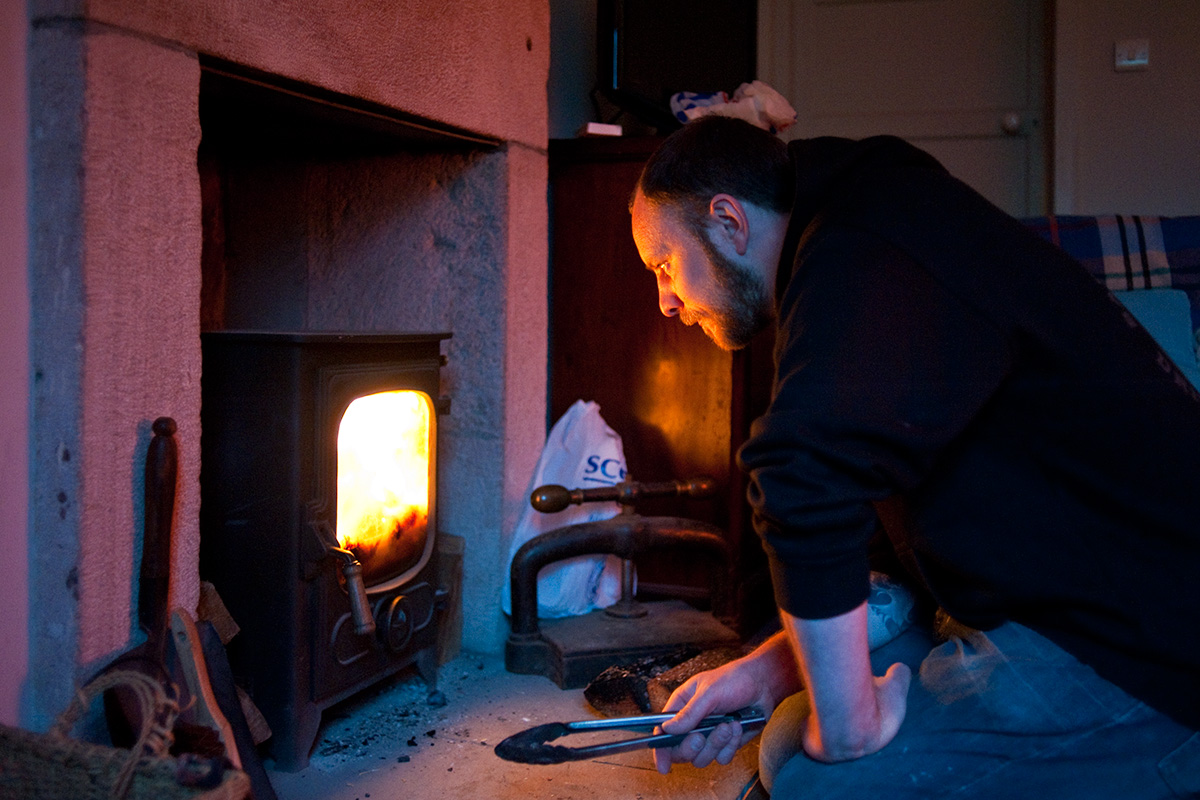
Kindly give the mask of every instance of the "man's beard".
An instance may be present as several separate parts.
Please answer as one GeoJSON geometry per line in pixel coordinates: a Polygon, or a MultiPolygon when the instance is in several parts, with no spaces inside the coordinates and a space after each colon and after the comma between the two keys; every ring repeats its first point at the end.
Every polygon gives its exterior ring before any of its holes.
{"type": "Polygon", "coordinates": [[[690,317],[686,308],[681,314],[681,320],[687,324],[701,321],[703,331],[723,350],[735,350],[743,348],[761,331],[769,325],[772,317],[771,300],[762,281],[755,275],[723,255],[710,240],[705,224],[692,225],[693,231],[707,254],[713,279],[720,292],[719,304],[708,308],[706,314],[690,317]]]}

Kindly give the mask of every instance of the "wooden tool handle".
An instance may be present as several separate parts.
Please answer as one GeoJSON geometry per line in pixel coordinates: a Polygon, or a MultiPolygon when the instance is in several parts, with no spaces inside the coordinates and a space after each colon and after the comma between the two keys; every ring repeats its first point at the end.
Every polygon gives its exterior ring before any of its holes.
{"type": "Polygon", "coordinates": [[[178,454],[175,438],[176,422],[168,417],[160,417],[153,422],[153,435],[148,448],[145,466],[143,548],[138,597],[138,622],[146,633],[153,652],[160,656],[164,654],[167,627],[171,540],[175,501],[178,454]]]}

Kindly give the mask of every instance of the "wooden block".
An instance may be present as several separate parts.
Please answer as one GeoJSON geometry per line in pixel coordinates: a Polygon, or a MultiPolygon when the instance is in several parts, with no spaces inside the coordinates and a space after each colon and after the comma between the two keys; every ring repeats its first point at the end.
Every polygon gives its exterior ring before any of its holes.
{"type": "Polygon", "coordinates": [[[239,687],[235,686],[239,702],[255,745],[260,744],[270,738],[272,731],[267,721],[249,695],[239,687]]]}
{"type": "Polygon", "coordinates": [[[648,681],[647,688],[650,710],[654,713],[661,712],[671,694],[680,686],[693,676],[702,672],[714,669],[738,658],[743,654],[739,648],[714,648],[698,655],[653,677],[648,681]]]}
{"type": "Polygon", "coordinates": [[[199,601],[197,607],[197,619],[210,621],[216,630],[223,644],[227,644],[238,633],[240,629],[221,599],[214,585],[209,582],[201,582],[199,601]]]}
{"type": "Polygon", "coordinates": [[[181,668],[184,674],[188,691],[194,703],[186,712],[195,716],[195,724],[213,731],[218,735],[228,759],[239,770],[242,766],[232,728],[222,712],[214,695],[200,641],[200,637],[190,613],[181,608],[174,608],[171,613],[170,625],[181,668]]]}

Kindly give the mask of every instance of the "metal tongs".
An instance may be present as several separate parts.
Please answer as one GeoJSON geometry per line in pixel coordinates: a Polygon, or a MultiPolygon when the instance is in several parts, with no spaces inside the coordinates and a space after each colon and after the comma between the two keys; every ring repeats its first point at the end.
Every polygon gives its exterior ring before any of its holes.
{"type": "Polygon", "coordinates": [[[529,764],[557,764],[572,761],[584,760],[647,748],[663,748],[677,745],[694,732],[709,733],[720,723],[735,721],[740,722],[743,732],[757,731],[765,725],[766,718],[758,708],[748,707],[731,713],[706,717],[690,732],[679,734],[660,733],[646,736],[572,748],[547,743],[566,735],[607,730],[624,730],[636,732],[652,732],[655,727],[673,718],[676,713],[665,713],[619,718],[548,723],[536,726],[508,737],[495,747],[495,754],[504,760],[529,764]]]}

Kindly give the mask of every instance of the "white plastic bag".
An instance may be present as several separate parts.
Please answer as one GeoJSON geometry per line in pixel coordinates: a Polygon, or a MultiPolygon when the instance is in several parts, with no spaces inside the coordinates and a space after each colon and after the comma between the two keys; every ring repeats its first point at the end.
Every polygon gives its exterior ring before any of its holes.
{"type": "MultiPolygon", "coordinates": [[[[541,485],[558,484],[570,489],[612,486],[623,480],[627,470],[621,438],[603,421],[597,403],[579,400],[575,402],[551,429],[528,488],[526,497],[541,485]]],[[[621,596],[621,559],[611,554],[570,558],[547,565],[538,575],[538,617],[553,618],[577,615],[614,604],[621,596]]],[[[617,502],[590,502],[550,514],[535,511],[527,502],[518,520],[507,559],[502,590],[502,608],[511,615],[511,586],[508,578],[514,555],[523,544],[538,535],[566,525],[609,519],[621,512],[617,502]]]]}

